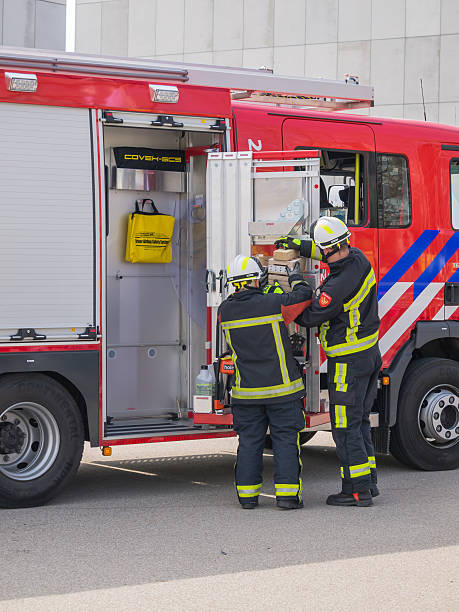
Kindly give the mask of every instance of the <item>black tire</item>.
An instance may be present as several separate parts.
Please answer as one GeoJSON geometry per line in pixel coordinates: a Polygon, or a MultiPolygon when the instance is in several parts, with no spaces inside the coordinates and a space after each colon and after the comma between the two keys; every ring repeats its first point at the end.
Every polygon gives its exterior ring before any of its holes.
{"type": "MultiPolygon", "coordinates": [[[[314,432],[300,432],[300,445],[302,446],[306,444],[317,432],[313,431],[314,432]]],[[[265,444],[265,448],[268,449],[272,449],[272,440],[269,434],[266,437],[265,444]]]]}
{"type": "Polygon", "coordinates": [[[42,505],[57,495],[76,473],[82,457],[84,438],[84,431],[81,415],[75,400],[63,386],[46,375],[36,373],[8,375],[0,379],[0,428],[10,427],[13,437],[5,441],[5,437],[1,438],[0,471],[0,508],[22,508],[42,505]],[[23,439],[19,424],[15,430],[13,423],[19,423],[27,433],[28,426],[32,434],[26,434],[23,439]],[[17,456],[25,458],[23,462],[4,464],[17,456]],[[8,449],[8,444],[17,444],[17,454],[11,451],[12,446],[8,449]],[[19,429],[19,442],[16,434],[19,429]]]}
{"type": "MultiPolygon", "coordinates": [[[[453,440],[455,430],[459,425],[459,420],[452,427],[452,437],[450,442],[433,439],[426,430],[421,409],[429,404],[426,398],[435,397],[431,395],[446,390],[457,399],[459,395],[459,363],[448,359],[434,358],[426,358],[413,361],[407,369],[402,384],[398,404],[397,422],[391,431],[391,442],[390,449],[393,455],[401,462],[413,468],[431,471],[456,469],[459,465],[459,437],[453,440]]],[[[455,411],[457,417],[459,401],[454,400],[450,413],[455,411]]],[[[450,420],[448,427],[452,425],[450,420]]]]}

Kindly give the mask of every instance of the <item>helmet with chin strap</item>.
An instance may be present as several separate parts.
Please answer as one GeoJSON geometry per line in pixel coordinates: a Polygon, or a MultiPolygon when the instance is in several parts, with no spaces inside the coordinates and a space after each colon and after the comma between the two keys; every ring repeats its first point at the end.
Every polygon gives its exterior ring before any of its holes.
{"type": "Polygon", "coordinates": [[[244,287],[253,281],[262,279],[265,272],[265,270],[258,260],[254,257],[250,257],[240,254],[235,257],[228,266],[227,271],[227,284],[232,285],[236,288],[236,291],[244,287]]]}
{"type": "Polygon", "coordinates": [[[315,244],[319,247],[324,261],[337,252],[344,246],[349,246],[350,231],[345,223],[336,217],[322,217],[313,223],[310,229],[310,235],[313,239],[315,244]],[[324,251],[325,247],[332,250],[325,255],[324,251]]]}

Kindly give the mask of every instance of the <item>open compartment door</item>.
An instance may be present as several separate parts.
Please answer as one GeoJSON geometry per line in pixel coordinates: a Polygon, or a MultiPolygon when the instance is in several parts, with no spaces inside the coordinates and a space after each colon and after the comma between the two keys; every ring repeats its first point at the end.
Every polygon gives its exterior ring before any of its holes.
{"type": "MultiPolygon", "coordinates": [[[[216,335],[216,317],[218,306],[226,296],[226,269],[228,262],[238,254],[273,253],[274,241],[282,235],[288,234],[305,235],[311,223],[319,217],[319,189],[320,159],[318,151],[296,151],[209,153],[207,172],[207,363],[211,363],[220,349],[220,340],[216,335]]],[[[308,345],[307,387],[313,408],[319,411],[319,348],[312,332],[308,332],[308,345]]],[[[309,259],[306,263],[305,277],[314,289],[319,284],[319,263],[309,259]]]]}

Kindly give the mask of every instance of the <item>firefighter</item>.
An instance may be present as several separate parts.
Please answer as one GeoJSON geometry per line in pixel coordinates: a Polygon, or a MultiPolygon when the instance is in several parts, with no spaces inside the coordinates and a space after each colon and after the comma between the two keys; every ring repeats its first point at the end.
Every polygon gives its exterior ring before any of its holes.
{"type": "Polygon", "coordinates": [[[232,401],[234,428],[240,438],[235,469],[235,481],[239,501],[244,510],[257,507],[262,485],[263,453],[268,425],[272,440],[274,459],[274,475],[277,506],[282,509],[295,509],[303,507],[299,434],[305,425],[303,408],[304,386],[301,372],[293,355],[286,326],[296,318],[311,301],[312,289],[295,270],[289,277],[292,293],[278,292],[279,286],[266,286],[267,272],[255,258],[239,255],[228,265],[226,282],[236,290],[219,307],[218,318],[234,360],[235,372],[232,388],[232,401]]]}
{"type": "Polygon", "coordinates": [[[369,415],[377,393],[377,381],[382,362],[378,344],[379,323],[376,278],[368,258],[358,249],[349,246],[350,231],[340,219],[333,217],[321,217],[311,228],[310,234],[313,240],[301,240],[290,237],[281,238],[275,245],[299,250],[301,255],[324,261],[328,264],[330,273],[316,291],[311,304],[297,320],[298,324],[308,327],[319,326],[319,339],[328,360],[328,385],[332,431],[340,464],[343,491],[327,498],[327,504],[338,506],[369,506],[373,504],[372,497],[378,495],[376,466],[371,434],[369,415]]]}

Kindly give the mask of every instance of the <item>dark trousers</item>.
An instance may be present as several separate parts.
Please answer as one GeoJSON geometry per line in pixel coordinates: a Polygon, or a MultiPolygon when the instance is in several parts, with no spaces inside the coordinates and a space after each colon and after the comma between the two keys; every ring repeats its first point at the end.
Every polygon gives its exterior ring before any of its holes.
{"type": "Polygon", "coordinates": [[[377,346],[354,355],[328,359],[328,384],[330,403],[330,412],[333,438],[335,442],[340,465],[342,481],[342,491],[347,494],[368,490],[371,484],[377,481],[376,465],[372,440],[369,416],[377,394],[377,382],[381,364],[381,355],[377,346]]]}
{"type": "Polygon", "coordinates": [[[257,502],[262,484],[263,462],[263,454],[268,425],[272,441],[274,458],[274,479],[277,498],[301,501],[302,492],[299,432],[305,425],[302,400],[297,399],[277,404],[233,404],[233,411],[234,428],[239,437],[239,444],[235,469],[235,479],[238,498],[241,503],[252,502],[257,502]]]}

